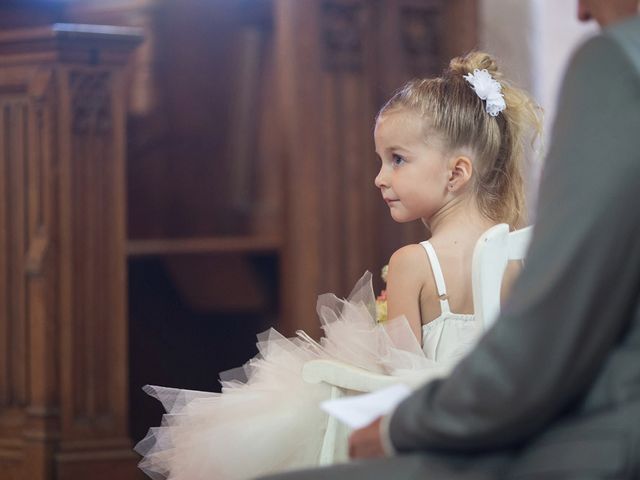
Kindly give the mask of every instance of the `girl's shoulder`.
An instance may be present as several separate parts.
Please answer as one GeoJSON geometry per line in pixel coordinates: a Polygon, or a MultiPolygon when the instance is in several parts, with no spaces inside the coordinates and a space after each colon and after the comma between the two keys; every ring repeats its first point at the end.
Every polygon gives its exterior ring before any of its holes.
{"type": "Polygon", "coordinates": [[[393,305],[395,300],[396,307],[389,309],[390,318],[402,314],[406,315],[409,320],[414,322],[417,334],[420,335],[419,330],[421,326],[440,314],[440,306],[434,276],[430,262],[425,248],[419,244],[413,244],[402,247],[393,254],[389,262],[387,286],[387,292],[389,300],[389,305],[393,305]]]}
{"type": "Polygon", "coordinates": [[[428,265],[428,260],[423,246],[419,244],[410,244],[402,247],[395,251],[391,256],[390,263],[394,263],[398,265],[413,264],[417,261],[421,260],[428,265]]]}
{"type": "Polygon", "coordinates": [[[431,267],[427,255],[423,246],[419,244],[412,244],[401,247],[393,253],[389,261],[389,273],[393,272],[395,277],[399,272],[404,276],[418,280],[424,280],[427,275],[431,273],[431,267]]]}

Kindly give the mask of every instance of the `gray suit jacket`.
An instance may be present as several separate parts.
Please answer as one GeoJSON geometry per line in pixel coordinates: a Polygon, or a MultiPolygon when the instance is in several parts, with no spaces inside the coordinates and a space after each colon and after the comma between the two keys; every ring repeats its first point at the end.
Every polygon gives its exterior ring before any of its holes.
{"type": "Polygon", "coordinates": [[[526,267],[498,321],[449,378],[429,383],[402,403],[392,415],[389,426],[391,441],[400,453],[397,457],[283,476],[277,478],[383,479],[444,478],[640,478],[640,17],[616,25],[585,44],[574,56],[563,86],[549,154],[544,171],[539,198],[538,215],[526,267]]]}

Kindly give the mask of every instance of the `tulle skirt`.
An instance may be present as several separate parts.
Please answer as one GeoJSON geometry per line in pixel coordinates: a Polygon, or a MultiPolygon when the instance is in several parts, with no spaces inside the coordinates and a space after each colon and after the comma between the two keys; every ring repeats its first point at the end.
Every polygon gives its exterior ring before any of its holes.
{"type": "Polygon", "coordinates": [[[324,334],[320,342],[316,342],[300,331],[297,338],[285,338],[273,329],[258,335],[259,354],[241,368],[221,374],[222,394],[152,386],[146,386],[145,391],[162,402],[166,411],[160,427],[151,428],[146,437],[134,447],[143,457],[139,466],[153,480],[226,480],[247,479],[271,473],[317,465],[327,424],[327,416],[318,405],[330,397],[331,387],[325,383],[315,384],[306,383],[302,377],[302,368],[307,361],[320,358],[339,360],[373,372],[404,376],[429,369],[435,376],[444,375],[450,366],[438,364],[426,356],[404,317],[376,324],[375,298],[371,283],[371,275],[368,271],[358,282],[346,301],[328,293],[318,298],[317,310],[324,334]]]}

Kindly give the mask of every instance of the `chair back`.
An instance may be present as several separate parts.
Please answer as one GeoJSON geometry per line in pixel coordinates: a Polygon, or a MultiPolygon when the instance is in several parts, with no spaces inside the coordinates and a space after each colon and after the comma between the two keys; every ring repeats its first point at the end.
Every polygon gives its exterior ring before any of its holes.
{"type": "Polygon", "coordinates": [[[484,327],[485,331],[489,329],[498,317],[500,310],[500,293],[504,274],[509,260],[523,260],[526,254],[530,240],[533,226],[529,226],[522,229],[510,232],[508,224],[498,224],[486,231],[478,240],[474,249],[472,264],[472,288],[474,308],[474,313],[484,327]]]}

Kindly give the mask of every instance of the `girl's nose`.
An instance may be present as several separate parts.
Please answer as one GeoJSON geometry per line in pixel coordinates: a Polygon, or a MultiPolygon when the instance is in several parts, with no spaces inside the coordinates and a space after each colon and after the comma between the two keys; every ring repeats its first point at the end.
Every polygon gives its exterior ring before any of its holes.
{"type": "Polygon", "coordinates": [[[374,183],[377,188],[381,189],[387,187],[388,187],[387,181],[385,176],[383,172],[383,168],[381,168],[374,180],[374,183]]]}

